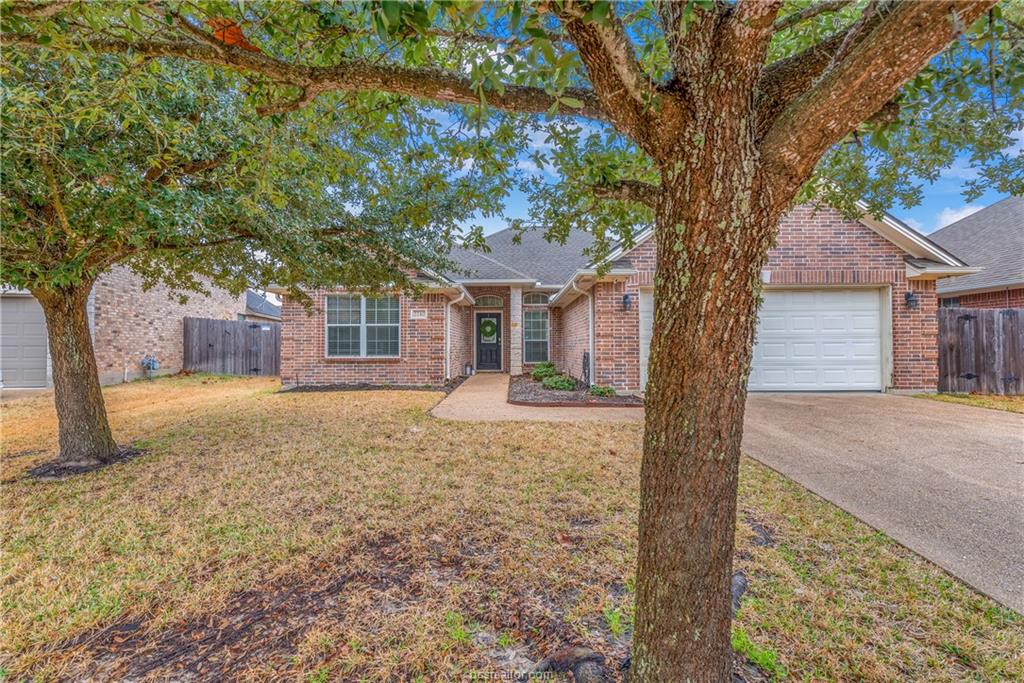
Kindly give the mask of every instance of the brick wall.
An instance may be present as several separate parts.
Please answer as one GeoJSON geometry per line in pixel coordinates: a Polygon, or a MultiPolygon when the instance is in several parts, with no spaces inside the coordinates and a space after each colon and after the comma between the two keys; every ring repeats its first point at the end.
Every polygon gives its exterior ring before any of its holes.
{"type": "Polygon", "coordinates": [[[452,305],[450,309],[450,316],[449,320],[451,372],[452,379],[465,374],[465,368],[467,364],[474,365],[473,352],[473,307],[466,305],[452,305]]]}
{"type": "Polygon", "coordinates": [[[957,298],[959,307],[996,309],[1007,308],[1024,308],[1024,287],[1011,289],[973,294],[953,295],[947,295],[942,298],[957,298]]]}
{"type": "Polygon", "coordinates": [[[400,356],[396,358],[327,358],[325,353],[326,333],[324,309],[327,295],[341,292],[321,290],[309,293],[313,301],[314,310],[309,316],[301,303],[287,296],[282,303],[282,346],[281,371],[283,383],[290,386],[312,384],[351,384],[358,383],[408,385],[441,384],[444,380],[444,337],[446,296],[438,294],[427,294],[415,299],[400,296],[400,356]],[[410,320],[411,310],[426,311],[426,319],[410,320]]]}
{"type": "Polygon", "coordinates": [[[236,296],[217,288],[210,288],[210,296],[191,293],[184,305],[166,286],[158,285],[147,291],[142,290],[142,279],[123,266],[115,266],[100,277],[94,286],[90,304],[95,353],[101,383],[108,384],[123,381],[127,366],[127,378],[132,379],[142,376],[141,358],[148,353],[160,361],[160,375],[181,371],[183,360],[183,318],[187,316],[232,320],[245,311],[245,296],[236,296]]]}
{"type": "MultiPolygon", "coordinates": [[[[770,286],[791,285],[844,285],[892,287],[893,357],[893,389],[934,389],[937,384],[937,300],[933,281],[907,282],[903,251],[858,221],[851,221],[831,209],[815,210],[803,205],[788,213],[780,223],[776,244],[770,251],[766,271],[770,286]],[[917,309],[909,309],[905,302],[906,291],[915,291],[920,302],[917,309]]],[[[640,288],[653,286],[656,261],[656,242],[650,238],[627,255],[638,273],[624,282],[599,282],[594,289],[597,311],[595,330],[597,349],[595,383],[613,386],[622,391],[639,389],[639,332],[638,297],[640,288]],[[622,298],[627,292],[633,297],[633,305],[629,311],[622,310],[622,298]]]]}
{"type": "Polygon", "coordinates": [[[589,299],[585,296],[580,296],[567,306],[559,311],[559,321],[557,337],[561,341],[557,347],[553,346],[554,362],[559,369],[578,379],[582,379],[583,371],[583,355],[589,351],[589,299]]]}

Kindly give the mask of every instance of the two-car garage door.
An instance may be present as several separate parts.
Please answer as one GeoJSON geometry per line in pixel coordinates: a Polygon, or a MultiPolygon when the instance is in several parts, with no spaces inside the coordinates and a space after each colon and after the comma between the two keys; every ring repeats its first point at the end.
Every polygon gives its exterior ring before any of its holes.
{"type": "MultiPolygon", "coordinates": [[[[752,391],[877,391],[882,389],[882,298],[878,289],[800,289],[796,290],[765,290],[759,320],[748,389],[752,391]]],[[[652,298],[648,292],[640,295],[641,381],[646,382],[647,351],[653,319],[651,314],[652,298]]]]}

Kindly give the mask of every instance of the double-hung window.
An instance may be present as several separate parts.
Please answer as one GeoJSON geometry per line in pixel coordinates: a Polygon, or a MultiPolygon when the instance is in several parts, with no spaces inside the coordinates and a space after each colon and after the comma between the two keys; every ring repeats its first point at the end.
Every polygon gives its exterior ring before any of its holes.
{"type": "Polygon", "coordinates": [[[526,310],[524,314],[523,336],[524,342],[524,362],[530,364],[548,361],[549,320],[547,310],[526,310]]]}
{"type": "Polygon", "coordinates": [[[400,309],[398,297],[369,298],[357,295],[328,295],[326,303],[326,356],[331,357],[398,357],[400,353],[400,309]]]}

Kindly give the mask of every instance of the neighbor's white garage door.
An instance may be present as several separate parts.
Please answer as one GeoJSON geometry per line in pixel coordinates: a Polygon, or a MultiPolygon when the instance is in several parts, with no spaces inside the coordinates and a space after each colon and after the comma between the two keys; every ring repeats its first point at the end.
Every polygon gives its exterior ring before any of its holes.
{"type": "Polygon", "coordinates": [[[47,383],[47,340],[46,327],[42,310],[35,298],[25,295],[5,295],[0,298],[0,384],[6,388],[27,387],[45,387],[47,383]]]}
{"type": "MultiPolygon", "coordinates": [[[[748,386],[751,391],[777,391],[882,390],[881,326],[881,297],[878,290],[868,289],[841,290],[837,289],[812,290],[766,290],[760,314],[752,368],[748,386]]],[[[653,325],[653,298],[651,290],[641,290],[639,298],[640,354],[641,386],[646,385],[650,342],[653,325]]]]}
{"type": "Polygon", "coordinates": [[[882,390],[881,315],[881,296],[877,289],[820,289],[815,290],[765,290],[759,318],[751,372],[748,387],[750,391],[797,391],[882,390]]]}

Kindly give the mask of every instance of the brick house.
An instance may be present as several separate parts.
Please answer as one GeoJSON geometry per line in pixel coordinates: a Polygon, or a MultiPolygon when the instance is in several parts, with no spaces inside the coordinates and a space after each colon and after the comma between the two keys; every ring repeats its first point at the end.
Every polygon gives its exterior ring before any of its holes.
{"type": "MultiPolygon", "coordinates": [[[[235,319],[246,312],[246,298],[215,288],[210,288],[210,296],[191,294],[184,304],[162,284],[144,291],[141,278],[122,266],[115,266],[98,278],[88,299],[87,310],[100,380],[103,385],[125,381],[143,376],[141,360],[147,354],[154,356],[160,363],[158,374],[175,373],[183,367],[183,318],[187,316],[227,319],[235,319]]],[[[51,384],[46,327],[41,307],[31,295],[22,291],[4,291],[0,297],[2,332],[0,343],[0,384],[5,388],[47,387],[51,384]]]]}
{"type": "Polygon", "coordinates": [[[1024,197],[1011,196],[970,215],[931,234],[929,238],[944,248],[968,260],[971,264],[982,268],[982,272],[944,279],[938,283],[937,291],[943,307],[993,308],[1024,308],[1024,197]]]}
{"type": "MultiPolygon", "coordinates": [[[[461,271],[432,277],[422,274],[423,294],[417,297],[398,296],[373,299],[343,291],[312,291],[313,313],[309,316],[301,303],[286,296],[282,304],[282,378],[285,385],[350,383],[437,384],[470,372],[524,373],[537,363],[548,360],[576,378],[624,392],[641,392],[646,382],[648,350],[652,331],[656,246],[649,233],[638,236],[632,247],[615,249],[601,273],[586,253],[593,239],[582,231],[571,234],[564,245],[547,243],[538,232],[524,233],[518,245],[510,229],[488,236],[489,253],[457,251],[452,255],[461,271]]],[[[935,390],[937,381],[937,278],[977,272],[953,255],[892,217],[848,220],[834,210],[800,206],[782,220],[778,240],[763,271],[764,293],[750,382],[750,390],[935,390]]]]}

